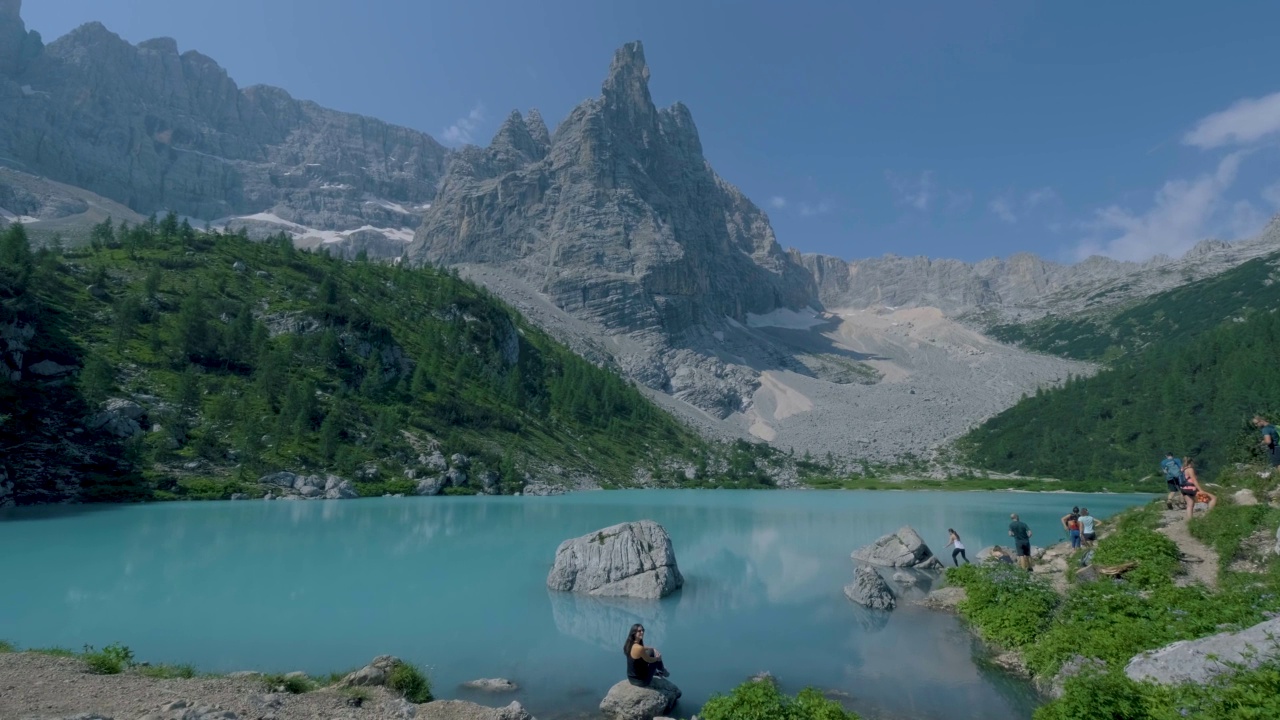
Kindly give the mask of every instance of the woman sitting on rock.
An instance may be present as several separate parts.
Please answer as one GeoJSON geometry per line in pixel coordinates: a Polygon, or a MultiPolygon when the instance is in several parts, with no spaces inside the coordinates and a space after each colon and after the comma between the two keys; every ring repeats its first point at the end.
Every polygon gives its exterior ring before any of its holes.
{"type": "Polygon", "coordinates": [[[1188,457],[1183,459],[1183,475],[1184,481],[1181,488],[1186,504],[1186,517],[1188,521],[1193,517],[1194,507],[1197,502],[1206,502],[1210,510],[1216,506],[1216,497],[1199,485],[1193,459],[1188,457]]]}
{"type": "Polygon", "coordinates": [[[633,624],[624,645],[624,653],[627,658],[627,679],[632,685],[646,687],[650,685],[654,676],[661,677],[666,677],[670,674],[666,669],[659,653],[655,648],[644,646],[644,627],[640,624],[633,624]]]}

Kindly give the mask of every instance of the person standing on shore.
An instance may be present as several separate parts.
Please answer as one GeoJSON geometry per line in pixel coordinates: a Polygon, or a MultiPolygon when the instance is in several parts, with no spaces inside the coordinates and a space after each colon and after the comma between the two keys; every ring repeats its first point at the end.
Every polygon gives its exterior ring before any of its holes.
{"type": "Polygon", "coordinates": [[[1081,543],[1081,536],[1079,526],[1079,521],[1080,507],[1072,507],[1072,511],[1066,515],[1061,520],[1062,524],[1069,534],[1072,549],[1080,548],[1081,543]]]}
{"type": "Polygon", "coordinates": [[[1083,542],[1085,547],[1092,548],[1096,539],[1096,526],[1100,522],[1089,514],[1088,508],[1082,508],[1081,513],[1078,519],[1080,526],[1083,542]]]}
{"type": "Polygon", "coordinates": [[[1027,525],[1020,520],[1018,515],[1015,513],[1010,515],[1011,519],[1008,533],[1014,540],[1017,558],[1019,566],[1029,572],[1032,570],[1031,547],[1031,540],[1032,532],[1027,525]]]}
{"type": "Polygon", "coordinates": [[[1280,440],[1276,426],[1260,416],[1255,416],[1252,421],[1255,427],[1259,428],[1262,436],[1261,443],[1272,467],[1280,467],[1280,440]]]}
{"type": "Polygon", "coordinates": [[[953,529],[949,529],[949,541],[945,547],[954,546],[952,554],[953,563],[958,567],[959,564],[957,556],[964,559],[967,565],[971,563],[967,560],[966,549],[957,532],[953,529]]]}

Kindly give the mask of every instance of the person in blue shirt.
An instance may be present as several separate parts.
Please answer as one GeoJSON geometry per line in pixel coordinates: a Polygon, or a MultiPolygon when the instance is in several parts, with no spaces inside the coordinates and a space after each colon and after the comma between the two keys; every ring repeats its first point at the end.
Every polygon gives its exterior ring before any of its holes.
{"type": "Polygon", "coordinates": [[[1183,483],[1183,477],[1182,464],[1172,451],[1168,451],[1164,460],[1160,462],[1160,467],[1166,478],[1168,494],[1166,500],[1166,507],[1172,509],[1180,500],[1180,487],[1183,483]]]}
{"type": "Polygon", "coordinates": [[[1255,416],[1252,420],[1253,424],[1260,430],[1262,436],[1261,443],[1272,467],[1280,466],[1280,440],[1276,426],[1260,416],[1255,416]]]}

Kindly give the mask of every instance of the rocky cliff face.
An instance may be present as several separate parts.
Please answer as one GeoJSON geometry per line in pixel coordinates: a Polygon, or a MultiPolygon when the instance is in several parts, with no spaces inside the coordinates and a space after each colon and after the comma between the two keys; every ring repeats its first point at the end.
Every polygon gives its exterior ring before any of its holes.
{"type": "Polygon", "coordinates": [[[752,379],[725,379],[734,373],[714,358],[679,352],[691,342],[724,326],[727,319],[744,323],[748,314],[805,306],[817,295],[812,277],[778,245],[765,215],[735,188],[718,177],[703,157],[700,140],[688,108],[678,103],[666,109],[656,109],[648,89],[649,72],[640,43],[631,43],[617,51],[599,97],[578,105],[551,137],[536,110],[525,117],[513,112],[487,148],[466,148],[455,157],[409,253],[415,261],[449,264],[481,264],[505,269],[569,315],[614,338],[626,337],[640,344],[617,357],[631,375],[650,387],[679,396],[720,416],[740,408],[752,379]]]}
{"type": "Polygon", "coordinates": [[[720,325],[726,316],[742,321],[747,314],[803,306],[815,296],[812,279],[781,250],[763,213],[733,187],[718,177],[706,162],[690,112],[683,104],[657,110],[648,90],[649,72],[639,42],[618,50],[599,97],[577,106],[551,139],[539,116],[512,113],[487,149],[470,148],[458,154],[442,184],[440,194],[409,250],[414,259],[448,264],[481,263],[508,265],[537,286],[559,307],[614,332],[651,332],[674,338],[695,327],[720,325]]]}
{"type": "Polygon", "coordinates": [[[1214,239],[1203,240],[1178,260],[1160,254],[1144,262],[1126,262],[1095,256],[1075,264],[1053,263],[1028,252],[970,263],[956,260],[893,256],[846,261],[829,256],[809,254],[799,256],[799,262],[814,276],[820,302],[828,308],[909,307],[931,306],[953,316],[982,311],[998,321],[1028,320],[1051,312],[1062,314],[1083,311],[1157,293],[1195,279],[1211,276],[1280,247],[1280,215],[1258,237],[1233,244],[1214,239]]]}
{"type": "MultiPolygon", "coordinates": [[[[332,111],[293,98],[281,89],[259,86],[241,89],[214,60],[191,50],[181,54],[174,39],[162,38],[131,45],[98,23],[86,24],[45,47],[36,33],[27,33],[19,16],[20,0],[0,0],[0,161],[18,169],[89,190],[144,214],[164,209],[207,220],[250,215],[257,229],[287,230],[301,236],[327,230],[398,230],[416,227],[444,169],[448,152],[428,135],[369,118],[332,111]]],[[[318,233],[319,238],[334,241],[346,238],[318,233]]]]}

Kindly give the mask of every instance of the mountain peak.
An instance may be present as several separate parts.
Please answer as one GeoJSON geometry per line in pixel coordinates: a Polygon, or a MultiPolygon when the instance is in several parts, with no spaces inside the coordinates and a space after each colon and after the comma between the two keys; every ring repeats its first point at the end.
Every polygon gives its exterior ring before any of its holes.
{"type": "Polygon", "coordinates": [[[538,143],[544,147],[549,147],[551,142],[549,130],[540,113],[536,108],[531,108],[525,116],[525,122],[532,136],[538,143]]]}
{"type": "Polygon", "coordinates": [[[21,17],[21,0],[0,0],[0,75],[18,75],[43,50],[43,44],[39,34],[34,31],[28,32],[21,17]]]}
{"type": "Polygon", "coordinates": [[[644,55],[642,44],[638,40],[624,45],[616,51],[607,77],[602,86],[603,95],[607,104],[647,108],[653,107],[648,85],[650,74],[644,55]]]}

